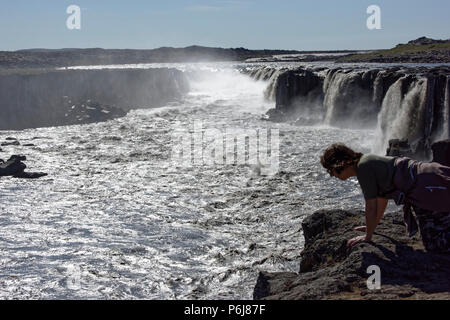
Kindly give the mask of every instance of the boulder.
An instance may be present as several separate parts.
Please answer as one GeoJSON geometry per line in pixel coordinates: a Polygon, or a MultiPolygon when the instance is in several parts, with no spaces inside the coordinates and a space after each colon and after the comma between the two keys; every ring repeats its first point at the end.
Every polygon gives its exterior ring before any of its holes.
{"type": "Polygon", "coordinates": [[[26,165],[22,162],[26,160],[26,157],[21,155],[12,155],[6,162],[0,159],[0,176],[12,176],[17,178],[36,179],[47,175],[47,173],[39,172],[25,172],[26,165]]]}
{"type": "Polygon", "coordinates": [[[25,156],[12,155],[5,163],[4,161],[0,159],[0,176],[14,176],[15,174],[19,174],[23,172],[26,167],[26,166],[22,161],[26,160],[25,156]]]}
{"type": "Polygon", "coordinates": [[[286,121],[287,117],[287,116],[282,110],[274,108],[270,109],[266,112],[267,119],[274,122],[282,122],[286,121]]]}
{"type": "Polygon", "coordinates": [[[14,141],[8,141],[1,143],[1,146],[16,146],[20,145],[20,142],[16,140],[12,140],[14,141]]]}
{"type": "Polygon", "coordinates": [[[389,143],[389,147],[387,148],[386,153],[387,156],[400,157],[407,157],[414,158],[414,152],[411,147],[408,141],[408,139],[392,139],[387,143],[389,143]]]}
{"type": "MultiPolygon", "coordinates": [[[[419,144],[415,146],[413,146],[409,143],[408,139],[393,139],[389,140],[389,146],[386,151],[386,156],[403,157],[408,157],[413,159],[422,160],[426,160],[425,156],[429,152],[423,152],[424,146],[419,144]]],[[[431,161],[440,163],[446,166],[450,166],[450,139],[439,141],[433,143],[430,147],[432,154],[432,159],[431,161]]]]}
{"type": "Polygon", "coordinates": [[[432,144],[431,148],[433,153],[433,162],[437,162],[442,164],[446,166],[450,166],[450,139],[447,140],[439,141],[432,144]]]}

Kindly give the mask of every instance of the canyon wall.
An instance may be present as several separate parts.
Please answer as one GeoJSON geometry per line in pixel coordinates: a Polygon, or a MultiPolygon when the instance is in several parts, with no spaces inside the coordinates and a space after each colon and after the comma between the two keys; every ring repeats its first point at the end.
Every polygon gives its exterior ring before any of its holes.
{"type": "Polygon", "coordinates": [[[430,69],[422,67],[392,67],[384,69],[354,68],[332,68],[317,67],[275,70],[265,67],[242,71],[255,79],[269,81],[266,97],[275,101],[275,108],[268,112],[269,118],[274,121],[289,121],[302,125],[324,124],[333,126],[358,129],[373,128],[377,130],[377,142],[373,149],[380,153],[387,148],[389,139],[407,139],[421,158],[430,158],[431,144],[437,140],[449,138],[450,126],[449,114],[450,76],[450,68],[443,66],[430,69]]]}
{"type": "Polygon", "coordinates": [[[184,73],[176,69],[162,68],[156,69],[78,70],[22,71],[14,73],[0,75],[0,130],[16,130],[30,128],[70,124],[76,123],[80,119],[84,119],[83,123],[101,121],[124,115],[127,111],[137,108],[151,108],[160,106],[172,101],[180,99],[189,91],[189,85],[184,73]],[[76,117],[70,117],[75,109],[76,117]]]}

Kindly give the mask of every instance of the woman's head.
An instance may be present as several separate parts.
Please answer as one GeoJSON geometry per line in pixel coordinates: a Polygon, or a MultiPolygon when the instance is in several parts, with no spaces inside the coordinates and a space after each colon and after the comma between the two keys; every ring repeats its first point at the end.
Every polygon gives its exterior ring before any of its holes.
{"type": "Polygon", "coordinates": [[[347,169],[352,168],[357,165],[360,159],[363,154],[354,151],[343,144],[337,143],[328,147],[324,152],[320,159],[322,165],[327,171],[331,176],[336,176],[344,180],[348,177],[346,173],[344,177],[339,176],[347,169]]]}

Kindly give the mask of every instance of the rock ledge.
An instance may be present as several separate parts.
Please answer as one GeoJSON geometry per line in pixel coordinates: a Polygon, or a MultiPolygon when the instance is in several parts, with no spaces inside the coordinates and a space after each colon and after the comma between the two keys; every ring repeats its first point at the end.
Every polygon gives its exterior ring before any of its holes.
{"type": "Polygon", "coordinates": [[[305,247],[302,253],[299,273],[278,273],[260,272],[254,291],[254,299],[359,299],[450,299],[450,255],[426,252],[419,235],[409,239],[406,235],[401,212],[387,213],[378,226],[372,242],[359,244],[349,250],[346,246],[346,240],[363,233],[352,230],[357,226],[364,225],[364,212],[355,210],[319,210],[302,222],[305,240],[305,247]],[[379,266],[381,273],[381,289],[368,290],[367,281],[372,274],[367,272],[367,268],[372,265],[379,266]]]}

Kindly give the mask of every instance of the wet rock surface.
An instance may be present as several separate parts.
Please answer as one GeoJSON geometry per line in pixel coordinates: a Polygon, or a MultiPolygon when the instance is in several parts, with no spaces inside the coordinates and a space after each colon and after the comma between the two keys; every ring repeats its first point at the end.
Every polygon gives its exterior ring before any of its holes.
{"type": "Polygon", "coordinates": [[[407,238],[401,214],[396,212],[387,214],[379,225],[371,242],[361,243],[352,248],[347,248],[346,244],[347,240],[362,233],[352,229],[364,224],[364,212],[355,210],[321,210],[316,212],[302,223],[305,239],[305,247],[301,255],[301,264],[299,273],[278,273],[260,272],[254,291],[254,299],[450,299],[450,280],[447,273],[450,268],[450,255],[426,252],[418,235],[411,238],[407,238]],[[372,273],[366,270],[373,265],[380,267],[381,283],[380,289],[369,290],[367,283],[372,273]]]}

